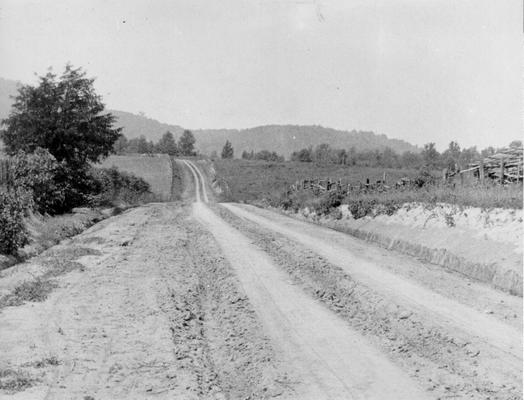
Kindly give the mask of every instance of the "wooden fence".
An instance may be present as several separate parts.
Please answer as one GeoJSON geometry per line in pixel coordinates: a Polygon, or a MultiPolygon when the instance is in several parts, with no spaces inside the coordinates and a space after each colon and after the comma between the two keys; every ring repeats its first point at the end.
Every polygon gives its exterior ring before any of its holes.
{"type": "MultiPolygon", "coordinates": [[[[382,191],[386,190],[391,187],[387,185],[386,178],[386,173],[384,173],[382,179],[371,182],[369,177],[364,184],[363,182],[353,183],[345,182],[341,179],[335,179],[327,177],[325,178],[311,178],[297,181],[290,187],[290,191],[310,190],[316,193],[320,193],[328,191],[333,191],[344,192],[348,194],[351,192],[367,190],[382,191]]],[[[405,183],[400,181],[395,183],[395,186],[404,185],[405,183]]]]}
{"type": "Polygon", "coordinates": [[[480,183],[484,184],[487,179],[498,182],[502,184],[509,183],[516,183],[523,182],[524,175],[523,160],[523,148],[506,148],[501,150],[497,153],[482,159],[477,162],[469,164],[465,170],[459,170],[452,172],[445,170],[443,178],[446,181],[457,175],[463,184],[465,174],[469,174],[476,178],[480,183]]]}
{"type": "MultiPolygon", "coordinates": [[[[451,171],[447,169],[444,169],[442,179],[435,179],[433,183],[438,184],[465,184],[467,179],[470,178],[479,183],[484,184],[488,180],[493,183],[507,184],[523,182],[524,175],[523,160],[523,152],[522,148],[509,148],[501,150],[497,153],[469,165],[467,169],[451,171]]],[[[368,177],[365,183],[361,182],[353,183],[345,182],[341,179],[325,178],[310,178],[297,181],[290,187],[290,191],[310,190],[317,194],[329,191],[337,191],[349,194],[352,192],[373,191],[385,191],[392,188],[401,189],[405,189],[422,185],[419,179],[413,179],[406,177],[402,178],[395,182],[388,183],[385,171],[381,180],[377,180],[372,183],[368,177]]]]}

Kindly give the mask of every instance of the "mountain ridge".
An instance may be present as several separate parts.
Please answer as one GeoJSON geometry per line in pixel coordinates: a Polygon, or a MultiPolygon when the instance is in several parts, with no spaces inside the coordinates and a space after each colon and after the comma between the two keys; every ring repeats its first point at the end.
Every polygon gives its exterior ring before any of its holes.
{"type": "MultiPolygon", "coordinates": [[[[349,131],[330,128],[319,125],[268,124],[245,129],[196,129],[192,130],[195,136],[197,149],[204,154],[211,154],[214,150],[219,154],[227,139],[231,142],[235,151],[235,156],[239,157],[243,151],[256,151],[265,150],[274,151],[287,157],[294,151],[327,142],[331,147],[348,149],[352,147],[359,151],[374,150],[384,150],[387,146],[398,153],[406,151],[420,152],[420,148],[403,140],[388,137],[383,134],[376,134],[370,131],[353,130],[349,131]]],[[[143,114],[137,114],[125,111],[108,109],[117,119],[116,125],[122,127],[124,135],[129,139],[143,136],[155,142],[169,129],[177,139],[183,132],[184,128],[178,125],[160,122],[143,114]]],[[[16,95],[19,82],[8,79],[0,78],[0,120],[8,116],[12,101],[10,97],[16,95]]]]}

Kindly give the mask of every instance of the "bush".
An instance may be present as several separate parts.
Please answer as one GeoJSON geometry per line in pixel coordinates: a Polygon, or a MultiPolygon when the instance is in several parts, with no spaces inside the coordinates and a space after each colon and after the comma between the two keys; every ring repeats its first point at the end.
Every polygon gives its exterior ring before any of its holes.
{"type": "Polygon", "coordinates": [[[372,213],[377,203],[375,200],[363,199],[359,199],[357,200],[353,200],[349,201],[348,206],[349,210],[354,218],[357,219],[362,218],[372,213]]]}
{"type": "Polygon", "coordinates": [[[63,209],[65,200],[65,185],[57,180],[61,166],[51,154],[46,149],[38,148],[33,154],[27,154],[21,151],[16,155],[12,157],[11,172],[14,186],[25,190],[31,193],[35,209],[41,213],[47,213],[54,214],[63,209]]]}
{"type": "Polygon", "coordinates": [[[328,215],[332,213],[334,209],[340,206],[345,198],[345,194],[341,192],[337,191],[332,191],[324,194],[320,197],[318,201],[313,204],[313,208],[315,212],[319,215],[328,215]]]}
{"type": "Polygon", "coordinates": [[[0,192],[0,253],[5,254],[15,254],[17,249],[28,243],[28,233],[23,220],[27,210],[31,202],[30,194],[22,190],[11,190],[6,192],[0,192]]]}
{"type": "Polygon", "coordinates": [[[115,205],[115,203],[122,202],[129,204],[138,204],[151,199],[152,195],[149,184],[144,179],[125,172],[120,171],[116,167],[102,168],[93,169],[91,173],[92,178],[97,186],[96,191],[96,195],[92,196],[90,204],[100,206],[115,205]]]}

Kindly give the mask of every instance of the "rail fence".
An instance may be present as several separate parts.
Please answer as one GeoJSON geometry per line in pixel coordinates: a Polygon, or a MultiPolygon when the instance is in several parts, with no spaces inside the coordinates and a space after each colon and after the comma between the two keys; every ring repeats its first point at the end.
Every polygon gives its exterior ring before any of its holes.
{"type": "Polygon", "coordinates": [[[418,178],[412,178],[404,177],[394,182],[388,182],[386,173],[384,172],[382,178],[373,182],[368,178],[363,182],[350,183],[339,178],[309,178],[296,181],[289,189],[291,191],[310,190],[317,194],[330,191],[338,191],[349,195],[353,192],[374,191],[386,191],[390,189],[407,189],[421,186],[426,183],[439,184],[463,185],[467,182],[471,182],[483,184],[487,182],[502,184],[522,183],[524,179],[523,148],[507,148],[501,150],[497,153],[470,164],[463,171],[458,166],[453,170],[445,168],[442,172],[442,179],[436,178],[425,180],[418,178]]]}

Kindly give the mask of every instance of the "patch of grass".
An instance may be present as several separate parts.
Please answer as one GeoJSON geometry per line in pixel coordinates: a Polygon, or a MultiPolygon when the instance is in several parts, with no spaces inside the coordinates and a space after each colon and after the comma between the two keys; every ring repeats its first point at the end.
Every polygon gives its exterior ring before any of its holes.
{"type": "Polygon", "coordinates": [[[34,385],[35,381],[29,374],[23,371],[10,369],[0,370],[0,390],[12,393],[22,391],[34,385]]]}
{"type": "Polygon", "coordinates": [[[33,362],[28,365],[37,368],[43,368],[47,366],[57,366],[61,364],[60,360],[55,356],[50,356],[33,362]]]}
{"type": "Polygon", "coordinates": [[[24,282],[15,288],[13,292],[0,298],[0,308],[11,306],[18,306],[23,304],[26,302],[41,302],[47,299],[50,292],[57,287],[56,283],[46,279],[40,278],[33,281],[28,281],[24,282]]]}

